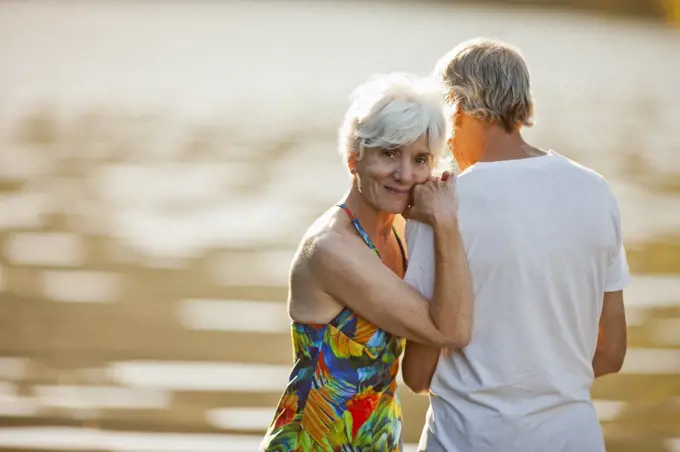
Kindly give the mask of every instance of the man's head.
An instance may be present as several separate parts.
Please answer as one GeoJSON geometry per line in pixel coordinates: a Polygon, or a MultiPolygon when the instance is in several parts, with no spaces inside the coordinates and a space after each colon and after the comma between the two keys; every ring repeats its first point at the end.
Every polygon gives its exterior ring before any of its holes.
{"type": "Polygon", "coordinates": [[[465,151],[476,147],[467,145],[474,140],[479,140],[479,125],[494,125],[509,134],[516,132],[520,127],[533,125],[533,105],[530,88],[530,78],[528,68],[518,49],[508,44],[498,41],[486,39],[474,39],[460,44],[440,59],[435,68],[435,74],[439,79],[445,91],[446,104],[451,109],[453,129],[451,146],[455,157],[462,169],[475,163],[479,156],[465,151]]]}

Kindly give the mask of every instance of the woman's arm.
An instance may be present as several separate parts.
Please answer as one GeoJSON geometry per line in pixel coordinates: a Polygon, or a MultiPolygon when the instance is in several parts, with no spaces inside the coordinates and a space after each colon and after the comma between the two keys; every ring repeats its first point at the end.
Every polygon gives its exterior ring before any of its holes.
{"type": "Polygon", "coordinates": [[[426,183],[415,190],[414,208],[408,218],[419,219],[430,223],[434,232],[436,270],[433,298],[430,302],[391,271],[356,237],[330,232],[318,238],[308,251],[310,266],[315,277],[325,291],[336,299],[379,327],[391,333],[414,341],[441,347],[460,348],[469,343],[472,307],[472,293],[468,267],[455,214],[456,206],[452,183],[439,182],[426,183]]]}

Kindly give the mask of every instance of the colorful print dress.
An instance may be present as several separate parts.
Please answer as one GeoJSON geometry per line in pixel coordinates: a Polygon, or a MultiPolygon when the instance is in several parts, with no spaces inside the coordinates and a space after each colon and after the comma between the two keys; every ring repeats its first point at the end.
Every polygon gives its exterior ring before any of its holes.
{"type": "MultiPolygon", "coordinates": [[[[274,419],[265,436],[260,450],[270,452],[286,452],[331,451],[336,452],[401,451],[402,412],[396,389],[396,378],[399,367],[399,360],[404,347],[404,340],[390,334],[370,323],[346,307],[329,324],[304,324],[292,322],[292,336],[295,362],[288,384],[277,408],[274,419]]],[[[343,205],[339,205],[347,212],[363,239],[372,250],[377,251],[352,213],[343,205]]],[[[402,246],[402,256],[406,262],[402,246]]]]}

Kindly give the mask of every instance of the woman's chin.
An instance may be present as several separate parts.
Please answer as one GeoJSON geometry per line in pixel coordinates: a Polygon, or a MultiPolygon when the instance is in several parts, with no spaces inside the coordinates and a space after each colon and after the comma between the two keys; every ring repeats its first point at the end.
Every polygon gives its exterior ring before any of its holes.
{"type": "Polygon", "coordinates": [[[400,215],[405,211],[408,206],[408,203],[404,202],[397,203],[393,202],[388,203],[384,203],[381,207],[381,211],[382,210],[391,214],[400,215]]]}

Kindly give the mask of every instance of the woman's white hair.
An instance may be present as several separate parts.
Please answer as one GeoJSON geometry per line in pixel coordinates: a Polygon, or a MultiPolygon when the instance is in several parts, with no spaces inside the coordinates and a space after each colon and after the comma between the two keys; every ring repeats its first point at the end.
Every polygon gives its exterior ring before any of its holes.
{"type": "Polygon", "coordinates": [[[435,75],[439,78],[445,93],[446,100],[449,106],[460,106],[463,112],[477,118],[501,125],[506,131],[510,132],[519,125],[533,126],[533,103],[530,88],[530,77],[528,68],[519,50],[511,45],[495,40],[479,38],[462,43],[440,59],[435,68],[435,75]]]}
{"type": "Polygon", "coordinates": [[[444,114],[441,89],[434,78],[423,78],[404,73],[377,74],[354,90],[351,97],[351,103],[339,132],[339,152],[346,159],[353,154],[359,161],[366,149],[395,149],[409,144],[427,135],[429,149],[436,161],[444,155],[446,143],[447,120],[444,114]]]}

